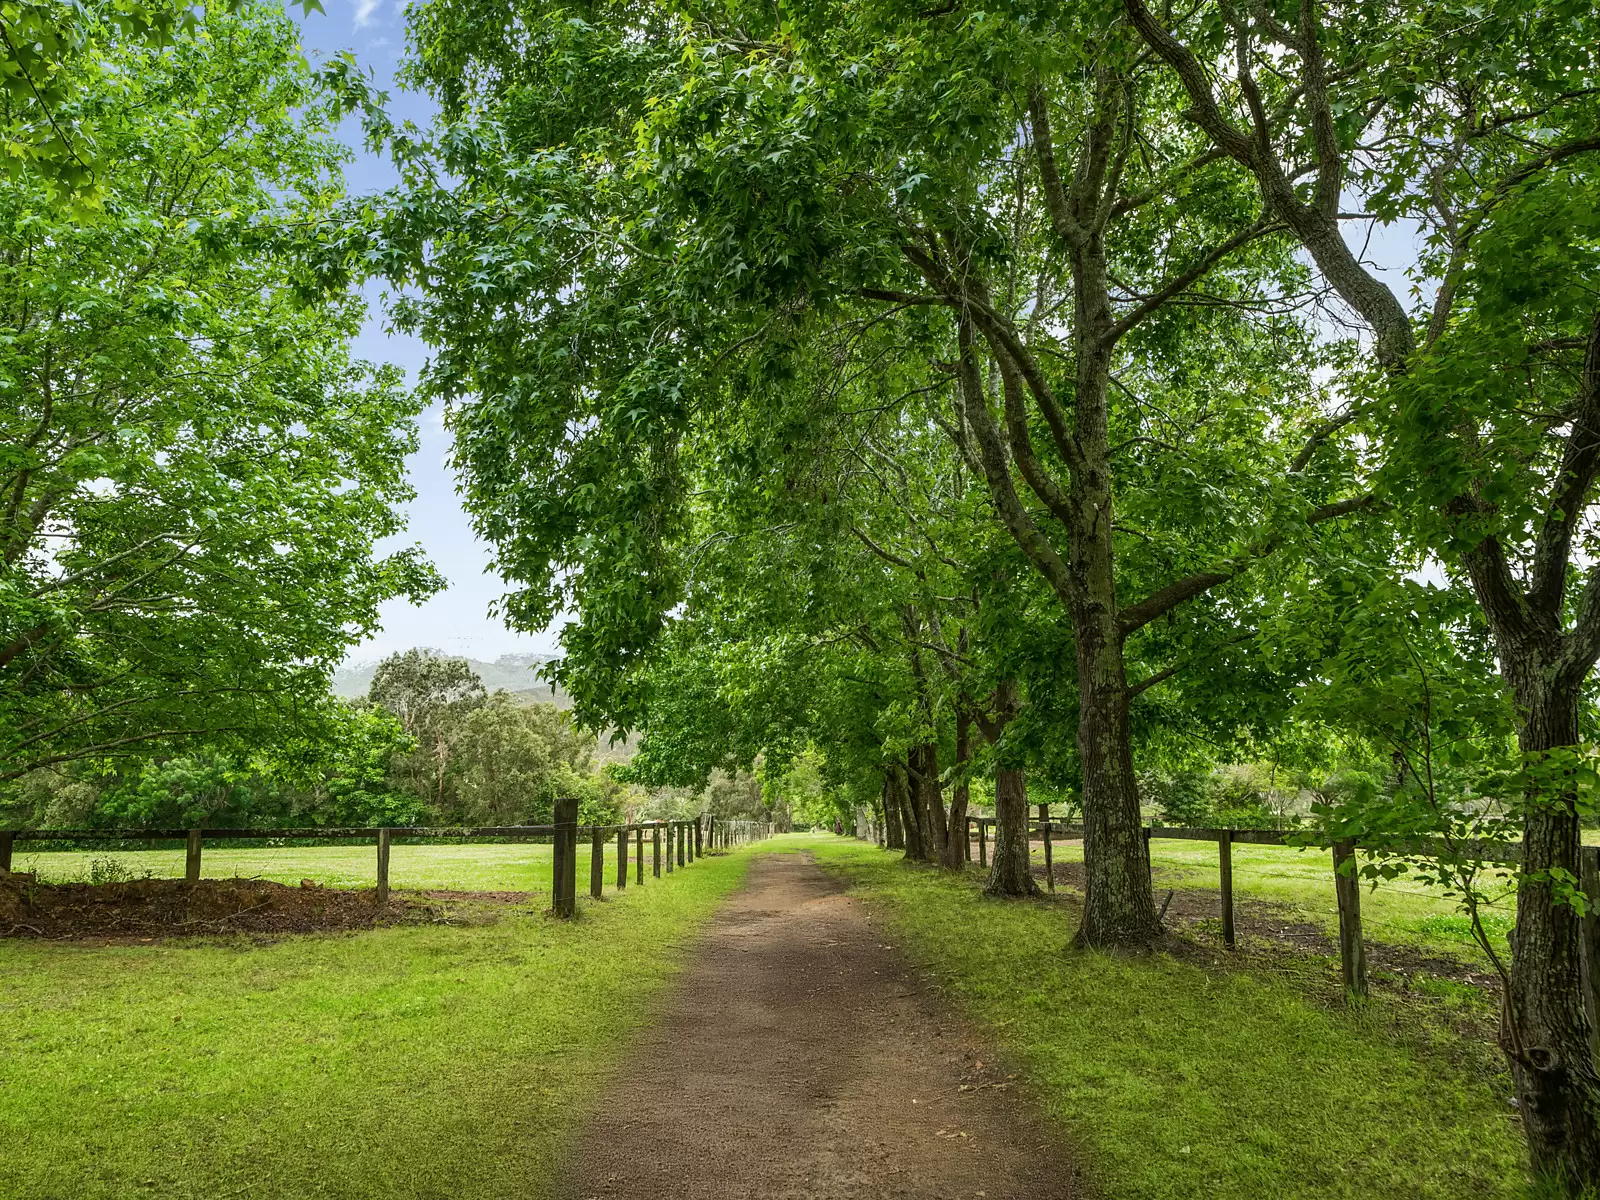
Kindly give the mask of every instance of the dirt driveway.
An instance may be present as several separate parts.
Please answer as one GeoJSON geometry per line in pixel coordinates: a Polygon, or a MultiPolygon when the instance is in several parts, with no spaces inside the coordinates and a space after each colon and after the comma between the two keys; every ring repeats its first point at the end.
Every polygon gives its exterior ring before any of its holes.
{"type": "Polygon", "coordinates": [[[1086,1194],[1057,1135],[1048,1132],[978,1042],[929,997],[878,925],[806,855],[787,854],[758,857],[747,882],[717,916],[656,1025],[636,1041],[576,1153],[564,1194],[574,1200],[638,1197],[656,1200],[911,1198],[1066,1200],[1086,1194]]]}

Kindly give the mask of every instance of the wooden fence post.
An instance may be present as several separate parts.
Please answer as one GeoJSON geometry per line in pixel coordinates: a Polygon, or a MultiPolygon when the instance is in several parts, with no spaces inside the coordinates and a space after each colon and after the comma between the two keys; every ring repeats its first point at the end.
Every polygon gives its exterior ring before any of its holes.
{"type": "Polygon", "coordinates": [[[1231,856],[1232,830],[1223,830],[1219,836],[1219,863],[1221,906],[1223,937],[1226,947],[1230,949],[1236,948],[1236,940],[1231,856]]]}
{"type": "Polygon", "coordinates": [[[635,826],[635,851],[636,883],[642,886],[644,882],[644,846],[643,839],[644,831],[642,826],[635,826]]]}
{"type": "Polygon", "coordinates": [[[202,850],[202,834],[200,829],[190,829],[187,836],[185,877],[186,882],[193,883],[200,879],[202,850]]]}
{"type": "Polygon", "coordinates": [[[617,889],[625,889],[628,882],[628,831],[625,825],[617,833],[617,889]]]}
{"type": "Polygon", "coordinates": [[[391,840],[391,830],[385,826],[377,831],[377,865],[376,902],[380,907],[388,902],[389,888],[389,875],[391,840]]]}
{"type": "Polygon", "coordinates": [[[676,822],[667,822],[664,827],[665,845],[666,873],[673,874],[675,846],[674,848],[676,822]]]}
{"type": "Polygon", "coordinates": [[[659,879],[662,874],[662,828],[659,824],[652,827],[652,857],[653,865],[652,872],[654,877],[659,879]]]}
{"type": "Polygon", "coordinates": [[[558,917],[571,919],[575,914],[575,857],[578,802],[576,798],[559,798],[555,801],[554,812],[555,831],[553,852],[552,913],[558,917]]]}
{"type": "Polygon", "coordinates": [[[1581,936],[1580,959],[1584,989],[1585,1005],[1591,1028],[1591,1050],[1600,1058],[1600,907],[1600,851],[1600,847],[1584,846],[1580,848],[1580,885],[1588,900],[1587,911],[1581,922],[1581,936]]]}
{"type": "Polygon", "coordinates": [[[1043,848],[1046,874],[1047,890],[1053,894],[1056,890],[1053,875],[1053,853],[1049,809],[1048,803],[1040,803],[1038,807],[1040,821],[1042,826],[1043,848]]]}
{"type": "Polygon", "coordinates": [[[0,831],[0,873],[11,873],[14,844],[14,833],[10,831],[0,831]]]}
{"type": "Polygon", "coordinates": [[[977,821],[979,852],[979,864],[981,868],[987,867],[988,862],[986,832],[987,828],[985,819],[980,817],[977,821]]]}
{"type": "Polygon", "coordinates": [[[1343,863],[1354,858],[1354,843],[1346,838],[1333,843],[1336,894],[1338,903],[1341,962],[1344,985],[1349,997],[1364,998],[1368,995],[1360,907],[1360,882],[1353,869],[1348,873],[1339,869],[1343,863]]]}
{"type": "Polygon", "coordinates": [[[598,900],[603,898],[603,882],[605,838],[602,827],[594,825],[591,829],[591,869],[590,892],[592,899],[598,900]]]}
{"type": "Polygon", "coordinates": [[[686,864],[686,842],[687,822],[676,822],[677,826],[675,833],[677,866],[682,869],[686,864]]]}

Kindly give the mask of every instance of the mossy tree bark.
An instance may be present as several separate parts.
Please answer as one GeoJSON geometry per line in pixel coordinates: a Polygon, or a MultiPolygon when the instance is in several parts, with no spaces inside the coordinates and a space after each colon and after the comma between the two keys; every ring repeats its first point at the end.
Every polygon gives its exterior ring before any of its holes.
{"type": "Polygon", "coordinates": [[[1041,890],[1032,877],[1028,833],[1028,806],[1024,770],[1019,767],[1000,767],[995,774],[995,802],[996,816],[990,874],[984,893],[991,896],[1024,897],[1038,895],[1041,890]]]}
{"type": "Polygon", "coordinates": [[[1582,924],[1577,908],[1557,894],[1552,879],[1580,879],[1580,827],[1574,791],[1557,782],[1563,773],[1558,755],[1579,745],[1580,684],[1563,665],[1560,643],[1542,639],[1500,656],[1521,713],[1520,745],[1536,772],[1541,761],[1552,762],[1551,779],[1525,797],[1522,867],[1508,991],[1503,998],[1500,1043],[1511,1067],[1521,1119],[1534,1164],[1547,1176],[1600,1185],[1600,1088],[1583,991],[1582,924]]]}

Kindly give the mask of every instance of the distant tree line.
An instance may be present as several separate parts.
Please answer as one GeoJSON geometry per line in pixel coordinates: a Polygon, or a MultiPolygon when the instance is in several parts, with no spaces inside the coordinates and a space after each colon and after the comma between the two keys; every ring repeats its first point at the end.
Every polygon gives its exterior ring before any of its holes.
{"type": "Polygon", "coordinates": [[[555,796],[578,796],[582,821],[614,821],[645,796],[595,766],[596,740],[553,705],[524,703],[507,691],[488,692],[464,660],[413,649],[390,656],[379,666],[366,699],[329,701],[317,736],[289,735],[256,752],[223,745],[203,745],[132,760],[83,760],[34,770],[12,783],[4,799],[8,821],[38,826],[221,827],[358,826],[414,824],[481,825],[549,822],[555,796]]]}

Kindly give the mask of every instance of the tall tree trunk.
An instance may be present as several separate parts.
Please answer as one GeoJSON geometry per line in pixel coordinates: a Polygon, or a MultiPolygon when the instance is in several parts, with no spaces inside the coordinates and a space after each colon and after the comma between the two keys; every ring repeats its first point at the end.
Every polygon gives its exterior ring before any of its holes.
{"type": "Polygon", "coordinates": [[[947,852],[948,830],[939,777],[937,743],[929,742],[912,749],[912,760],[915,765],[913,772],[912,789],[917,798],[917,807],[922,820],[925,861],[943,864],[947,852]]]}
{"type": "Polygon", "coordinates": [[[1114,497],[1108,450],[1108,404],[1113,326],[1104,243],[1093,235],[1074,248],[1076,370],[1076,430],[1083,458],[1070,484],[1070,566],[1078,584],[1073,613],[1079,704],[1078,748],[1082,767],[1086,885],[1083,920],[1075,940],[1081,946],[1145,945],[1159,934],[1133,764],[1122,626],[1116,596],[1114,547],[1111,533],[1114,497]]]}
{"type": "MultiPolygon", "coordinates": [[[[1028,819],[1025,775],[1022,768],[1007,765],[1002,761],[997,768],[995,782],[995,820],[990,877],[985,889],[987,896],[1033,896],[1039,890],[1032,880],[1027,824],[1028,819]]],[[[992,719],[979,722],[986,738],[993,746],[998,744],[1006,727],[1019,710],[1020,690],[1016,680],[1007,678],[998,684],[993,695],[992,719]]]]}
{"type": "MultiPolygon", "coordinates": [[[[1520,1114],[1536,1172],[1563,1181],[1572,1195],[1600,1185],[1600,1082],[1591,1045],[1591,1028],[1583,1003],[1580,917],[1572,904],[1558,902],[1549,883],[1551,876],[1579,879],[1580,830],[1574,795],[1560,785],[1554,794],[1530,795],[1524,822],[1524,847],[1509,986],[1503,1001],[1500,1040],[1511,1066],[1520,1114]]],[[[1579,741],[1579,687],[1559,678],[1547,655],[1532,647],[1501,651],[1501,663],[1521,710],[1520,746],[1535,765],[1541,753],[1576,746],[1579,741]]]]}
{"type": "Polygon", "coordinates": [[[967,816],[970,798],[970,788],[964,771],[971,758],[971,717],[963,706],[957,713],[956,728],[956,743],[957,765],[959,770],[958,781],[952,793],[947,830],[947,838],[943,862],[946,867],[955,870],[963,870],[970,857],[969,840],[967,834],[967,816]]]}
{"type": "Polygon", "coordinates": [[[905,850],[906,842],[902,820],[904,803],[900,795],[905,788],[898,765],[890,764],[885,770],[885,780],[883,794],[883,803],[886,840],[886,848],[905,850]]]}
{"type": "Polygon", "coordinates": [[[1030,848],[1027,834],[1028,822],[1027,796],[1024,769],[1014,767],[999,767],[995,779],[995,821],[990,876],[984,893],[991,896],[1024,897],[1038,894],[1040,890],[1032,878],[1030,848]]]}
{"type": "Polygon", "coordinates": [[[1151,886],[1147,844],[1144,840],[1136,780],[1132,763],[1127,690],[1123,676],[1121,646],[1105,647],[1079,634],[1079,717],[1078,742],[1083,784],[1084,858],[1087,875],[1083,919],[1075,941],[1081,946],[1131,946],[1149,943],[1160,933],[1151,886]]]}
{"type": "Polygon", "coordinates": [[[905,858],[914,861],[929,861],[926,845],[926,819],[921,810],[919,793],[916,780],[915,761],[916,755],[914,750],[908,757],[903,786],[900,791],[905,842],[905,858]]]}
{"type": "Polygon", "coordinates": [[[922,621],[914,605],[904,605],[901,614],[909,649],[909,663],[914,681],[923,728],[929,741],[911,748],[908,757],[910,788],[920,824],[922,861],[943,864],[946,860],[947,828],[938,775],[937,733],[938,725],[934,700],[927,682],[921,652],[917,647],[922,635],[922,621]]]}

